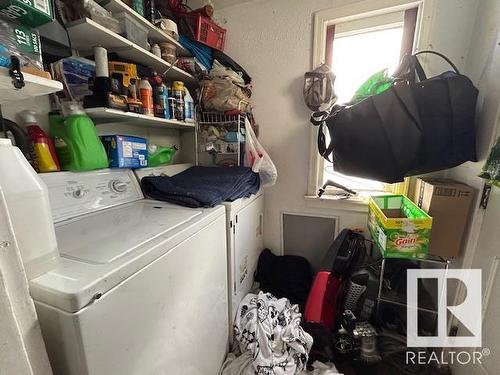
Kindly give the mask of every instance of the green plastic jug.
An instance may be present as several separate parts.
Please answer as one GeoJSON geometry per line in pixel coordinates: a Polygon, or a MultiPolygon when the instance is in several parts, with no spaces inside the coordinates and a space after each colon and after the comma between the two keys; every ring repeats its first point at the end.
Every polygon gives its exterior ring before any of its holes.
{"type": "Polygon", "coordinates": [[[174,155],[178,150],[178,147],[174,145],[173,147],[164,147],[153,145],[149,145],[148,152],[148,167],[156,167],[162,165],[170,164],[174,155]]]}
{"type": "Polygon", "coordinates": [[[97,134],[95,126],[93,122],[85,113],[81,106],[73,102],[68,103],[64,103],[63,111],[64,117],[59,112],[52,112],[49,114],[50,126],[50,135],[54,138],[54,142],[56,150],[62,169],[72,171],[86,171],[105,168],[108,168],[108,159],[104,148],[97,134]]]}

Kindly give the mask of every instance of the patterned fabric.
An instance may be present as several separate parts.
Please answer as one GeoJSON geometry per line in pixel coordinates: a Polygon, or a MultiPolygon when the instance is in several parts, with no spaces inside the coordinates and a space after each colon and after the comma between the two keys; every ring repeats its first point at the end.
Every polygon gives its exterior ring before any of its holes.
{"type": "Polygon", "coordinates": [[[242,361],[235,360],[231,363],[227,363],[222,372],[223,375],[295,375],[305,369],[313,340],[300,326],[301,316],[297,305],[291,305],[287,298],[277,299],[268,293],[261,292],[257,295],[250,294],[245,297],[240,304],[234,327],[236,340],[243,357],[247,359],[251,355],[252,361],[243,361],[247,365],[242,367],[242,361]]]}

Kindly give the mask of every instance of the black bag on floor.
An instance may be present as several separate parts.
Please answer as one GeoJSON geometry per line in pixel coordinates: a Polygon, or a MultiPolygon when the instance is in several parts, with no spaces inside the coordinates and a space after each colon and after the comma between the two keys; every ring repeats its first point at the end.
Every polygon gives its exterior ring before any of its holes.
{"type": "Polygon", "coordinates": [[[474,117],[478,91],[468,77],[460,74],[454,64],[442,54],[432,51],[423,51],[405,57],[395,74],[396,82],[391,88],[380,94],[372,96],[354,105],[334,108],[325,120],[325,113],[315,113],[311,119],[312,125],[319,125],[318,146],[320,154],[328,160],[333,162],[335,171],[349,175],[391,183],[402,181],[404,177],[454,167],[468,161],[476,161],[474,117]],[[430,53],[440,56],[450,64],[453,70],[428,79],[417,58],[421,53],[430,53]],[[325,125],[330,135],[330,144],[326,146],[325,125]]]}
{"type": "Polygon", "coordinates": [[[261,291],[272,293],[276,298],[288,298],[294,304],[298,304],[302,311],[308,296],[312,281],[312,271],[309,262],[303,257],[290,255],[280,256],[274,255],[269,249],[265,249],[260,255],[255,276],[255,281],[259,282],[261,291]]]}

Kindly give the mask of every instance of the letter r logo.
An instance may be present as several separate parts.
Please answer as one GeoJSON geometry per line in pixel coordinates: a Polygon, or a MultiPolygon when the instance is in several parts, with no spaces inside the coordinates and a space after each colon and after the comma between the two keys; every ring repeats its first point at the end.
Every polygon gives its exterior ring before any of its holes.
{"type": "Polygon", "coordinates": [[[481,288],[482,278],[480,269],[453,269],[449,270],[439,269],[408,269],[407,274],[407,347],[482,347],[482,307],[481,288]],[[420,336],[418,330],[418,319],[419,315],[418,304],[418,279],[436,279],[438,284],[437,309],[437,336],[420,336]],[[466,298],[461,304],[454,306],[447,306],[447,280],[458,279],[466,286],[466,298]],[[448,336],[448,317],[449,313],[457,319],[471,334],[470,336],[448,336]]]}

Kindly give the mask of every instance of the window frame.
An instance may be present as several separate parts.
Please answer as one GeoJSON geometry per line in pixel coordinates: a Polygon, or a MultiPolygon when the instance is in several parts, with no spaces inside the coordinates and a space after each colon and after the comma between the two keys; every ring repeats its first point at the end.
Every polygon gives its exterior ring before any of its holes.
{"type": "MultiPolygon", "coordinates": [[[[366,0],[361,2],[344,6],[335,7],[319,11],[314,14],[312,69],[313,69],[326,62],[327,52],[329,48],[331,52],[331,47],[334,36],[334,30],[333,25],[346,22],[353,21],[400,11],[404,11],[413,8],[417,8],[417,12],[413,45],[413,50],[418,50],[427,43],[430,37],[430,27],[426,27],[424,20],[426,16],[430,16],[430,12],[433,7],[432,0],[366,0]]],[[[321,157],[317,151],[317,142],[318,128],[310,125],[310,164],[308,180],[308,188],[307,195],[314,196],[317,194],[318,188],[322,186],[325,163],[325,160],[321,157]]]]}

